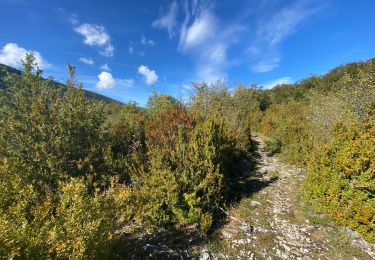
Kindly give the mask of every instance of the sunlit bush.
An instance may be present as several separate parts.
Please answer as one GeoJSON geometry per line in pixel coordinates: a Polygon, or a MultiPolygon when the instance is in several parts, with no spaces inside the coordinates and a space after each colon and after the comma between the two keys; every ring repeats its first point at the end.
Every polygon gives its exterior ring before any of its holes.
{"type": "Polygon", "coordinates": [[[304,194],[306,201],[310,202],[317,210],[327,213],[334,219],[339,222],[346,225],[362,234],[370,241],[375,241],[375,201],[374,197],[375,187],[375,123],[373,119],[363,125],[354,122],[352,125],[338,125],[335,131],[335,139],[326,145],[325,145],[314,154],[309,164],[309,174],[305,182],[304,189],[304,194]]]}
{"type": "Polygon", "coordinates": [[[306,109],[305,105],[295,101],[291,101],[285,104],[273,104],[269,109],[265,111],[260,126],[261,132],[274,140],[270,144],[274,152],[281,151],[291,162],[299,164],[304,164],[305,155],[311,150],[311,142],[309,134],[309,125],[306,116],[306,109]]]}

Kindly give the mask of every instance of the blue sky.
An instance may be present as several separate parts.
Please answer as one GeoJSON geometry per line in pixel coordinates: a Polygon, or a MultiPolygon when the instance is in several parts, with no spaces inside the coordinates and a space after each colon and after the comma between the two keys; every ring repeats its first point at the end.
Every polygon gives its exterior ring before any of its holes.
{"type": "Polygon", "coordinates": [[[17,68],[25,52],[33,50],[46,76],[52,76],[60,82],[68,78],[66,64],[70,63],[76,66],[78,81],[83,83],[84,88],[124,102],[132,100],[144,105],[153,89],[165,93],[184,98],[191,94],[191,82],[224,80],[230,88],[237,83],[248,85],[255,83],[270,88],[276,83],[295,82],[313,74],[323,74],[333,67],[346,62],[364,60],[375,56],[375,0],[352,1],[348,0],[288,0],[206,1],[202,0],[156,1],[104,1],[84,0],[78,1],[0,0],[0,62],[17,68]]]}

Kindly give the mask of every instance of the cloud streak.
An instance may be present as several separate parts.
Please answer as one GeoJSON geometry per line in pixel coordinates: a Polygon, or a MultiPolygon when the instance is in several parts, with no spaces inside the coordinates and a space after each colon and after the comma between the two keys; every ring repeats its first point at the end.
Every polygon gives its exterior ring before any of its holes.
{"type": "Polygon", "coordinates": [[[249,46],[248,51],[249,57],[252,62],[250,66],[251,70],[256,73],[261,73],[270,71],[278,67],[282,59],[280,47],[283,41],[295,33],[300,26],[311,16],[322,8],[314,2],[306,0],[295,1],[290,4],[280,8],[275,12],[270,13],[261,19],[259,19],[257,24],[254,43],[249,46]]]}
{"type": "Polygon", "coordinates": [[[91,58],[82,57],[78,60],[81,62],[87,65],[94,65],[95,63],[93,59],[91,58]]]}
{"type": "MultiPolygon", "coordinates": [[[[178,19],[174,19],[174,28],[178,27],[180,29],[175,31],[173,35],[178,35],[179,42],[177,49],[180,53],[193,56],[195,61],[195,67],[197,80],[202,80],[210,82],[225,78],[225,70],[230,63],[227,53],[229,48],[236,40],[236,33],[242,30],[244,26],[236,25],[227,25],[221,22],[215,13],[213,5],[205,1],[195,0],[197,1],[186,1],[179,6],[183,15],[183,21],[176,25],[178,19]]],[[[178,13],[177,9],[175,12],[178,13]]]]}
{"type": "Polygon", "coordinates": [[[103,70],[107,71],[111,71],[111,69],[108,64],[103,64],[100,68],[103,70]]]}
{"type": "Polygon", "coordinates": [[[232,61],[228,55],[228,51],[233,44],[237,42],[237,35],[246,28],[242,25],[235,23],[226,24],[221,21],[214,11],[214,6],[204,1],[195,1],[191,2],[185,1],[184,10],[185,17],[180,30],[180,37],[178,50],[183,53],[194,55],[196,62],[196,74],[199,80],[203,80],[209,82],[225,79],[226,75],[225,71],[230,65],[232,61]]]}
{"type": "Polygon", "coordinates": [[[287,4],[264,0],[253,3],[251,12],[245,11],[234,18],[222,21],[216,13],[215,5],[211,2],[203,0],[188,1],[182,2],[173,2],[168,12],[154,21],[152,25],[157,28],[166,30],[171,39],[178,35],[178,44],[177,51],[184,54],[193,56],[196,64],[196,74],[199,80],[210,81],[225,78],[227,68],[236,65],[246,66],[254,73],[262,73],[271,71],[277,68],[282,60],[281,46],[284,41],[298,30],[304,22],[322,8],[320,1],[304,0],[292,0],[287,4]],[[235,56],[229,51],[236,46],[235,56]]]}
{"type": "Polygon", "coordinates": [[[156,45],[155,41],[151,40],[152,39],[148,39],[143,35],[141,35],[141,39],[140,43],[143,45],[145,45],[152,46],[152,47],[156,45]]]}
{"type": "Polygon", "coordinates": [[[264,84],[263,85],[264,88],[269,89],[274,87],[278,85],[287,84],[292,84],[293,82],[293,81],[292,77],[282,77],[280,78],[279,78],[275,80],[268,82],[264,84]]]}
{"type": "Polygon", "coordinates": [[[156,28],[162,29],[166,29],[168,32],[169,38],[173,38],[174,37],[176,33],[177,23],[177,19],[179,4],[175,1],[174,1],[169,8],[168,12],[161,14],[157,20],[153,21],[152,26],[156,28]]]}

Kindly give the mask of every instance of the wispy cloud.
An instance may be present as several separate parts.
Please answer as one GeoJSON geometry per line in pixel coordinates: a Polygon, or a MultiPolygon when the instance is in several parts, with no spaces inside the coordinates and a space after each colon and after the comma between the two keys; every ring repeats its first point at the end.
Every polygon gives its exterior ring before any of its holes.
{"type": "Polygon", "coordinates": [[[79,61],[87,65],[94,65],[95,63],[93,59],[91,58],[90,58],[83,57],[79,58],[79,61]]]}
{"type": "Polygon", "coordinates": [[[31,50],[28,50],[19,46],[15,43],[6,43],[0,51],[0,63],[18,68],[22,67],[22,60],[24,60],[26,54],[32,52],[35,58],[35,61],[41,69],[51,68],[51,64],[46,61],[39,52],[31,50]]]}
{"type": "Polygon", "coordinates": [[[130,46],[128,48],[128,53],[132,55],[137,55],[141,57],[144,57],[146,55],[144,51],[141,51],[135,48],[133,44],[134,43],[130,43],[130,46]]]}
{"type": "Polygon", "coordinates": [[[250,59],[253,59],[255,62],[251,64],[251,70],[256,73],[262,73],[271,71],[278,67],[281,60],[280,54],[277,52],[262,53],[258,52],[260,53],[252,53],[250,59]]]}
{"type": "Polygon", "coordinates": [[[185,1],[184,10],[185,17],[180,30],[180,37],[178,51],[194,55],[196,60],[196,73],[199,80],[204,80],[208,82],[225,79],[226,75],[225,71],[230,65],[232,61],[228,55],[228,50],[233,44],[237,42],[238,34],[245,29],[245,26],[235,23],[225,23],[221,21],[214,11],[214,6],[204,1],[195,1],[191,2],[185,1]]]}
{"type": "Polygon", "coordinates": [[[154,46],[156,45],[155,41],[151,40],[152,39],[148,39],[143,35],[141,35],[141,38],[140,43],[143,45],[154,46]]]}
{"type": "MultiPolygon", "coordinates": [[[[179,37],[178,51],[184,54],[193,55],[196,63],[196,75],[198,80],[204,80],[209,82],[225,78],[225,70],[229,64],[227,52],[230,47],[236,40],[236,33],[245,27],[235,24],[227,25],[220,20],[215,13],[213,5],[205,1],[195,0],[197,1],[185,1],[180,7],[183,14],[183,20],[179,25],[179,30],[175,32],[179,37]]],[[[174,22],[177,23],[177,18],[174,22]]]]}
{"type": "Polygon", "coordinates": [[[172,38],[174,37],[176,33],[177,24],[178,6],[179,8],[178,2],[174,1],[169,8],[169,10],[165,13],[162,12],[158,19],[154,21],[153,20],[152,26],[156,28],[162,29],[166,29],[168,32],[169,37],[172,38]]]}
{"type": "Polygon", "coordinates": [[[274,87],[275,86],[285,84],[292,84],[293,82],[293,81],[292,77],[282,77],[280,78],[279,78],[275,80],[268,82],[264,84],[262,84],[264,88],[269,89],[274,87]]]}
{"type": "Polygon", "coordinates": [[[155,70],[152,70],[147,67],[148,66],[142,65],[138,67],[138,73],[142,75],[144,78],[146,84],[149,85],[154,84],[158,79],[158,75],[157,75],[155,70]]]}
{"type": "Polygon", "coordinates": [[[106,71],[102,71],[98,76],[98,82],[96,83],[96,87],[103,90],[106,89],[110,89],[116,87],[129,87],[133,85],[134,81],[133,79],[115,79],[111,73],[106,71]]]}
{"type": "Polygon", "coordinates": [[[299,26],[311,16],[321,9],[321,6],[317,3],[320,1],[301,0],[303,1],[295,1],[288,5],[282,7],[275,12],[270,13],[259,20],[255,32],[254,42],[248,49],[248,53],[252,62],[251,67],[252,72],[267,72],[277,68],[281,60],[282,54],[281,56],[280,47],[281,43],[296,32],[299,26]]]}
{"type": "Polygon", "coordinates": [[[321,0],[290,0],[287,4],[265,0],[252,3],[254,5],[251,12],[245,11],[233,18],[227,18],[223,20],[217,15],[215,3],[203,0],[186,1],[173,2],[168,12],[152,23],[154,27],[165,29],[171,38],[178,35],[178,45],[177,50],[183,54],[192,55],[196,63],[196,73],[199,80],[223,79],[228,68],[235,65],[248,66],[252,72],[258,73],[271,71],[278,67],[282,59],[281,44],[289,37],[295,33],[306,20],[322,8],[321,0]],[[229,51],[236,45],[235,56],[229,51]]]}
{"type": "Polygon", "coordinates": [[[108,64],[103,64],[100,68],[103,70],[107,71],[111,71],[111,69],[108,64]]]}
{"type": "Polygon", "coordinates": [[[69,22],[73,25],[78,25],[79,23],[78,15],[75,13],[71,13],[71,14],[69,18],[69,22]]]}

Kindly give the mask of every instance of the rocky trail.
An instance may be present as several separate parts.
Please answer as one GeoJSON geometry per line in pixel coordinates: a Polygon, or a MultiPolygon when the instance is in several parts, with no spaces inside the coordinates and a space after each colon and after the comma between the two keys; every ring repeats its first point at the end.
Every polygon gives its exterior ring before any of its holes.
{"type": "Polygon", "coordinates": [[[201,255],[201,259],[375,259],[375,245],[364,241],[359,235],[344,227],[339,227],[323,216],[316,215],[308,207],[304,206],[300,197],[302,182],[306,174],[305,170],[282,162],[280,158],[271,155],[266,149],[264,138],[255,135],[254,139],[257,146],[255,165],[249,175],[250,180],[248,188],[257,191],[244,198],[236,205],[226,213],[229,221],[217,232],[217,238],[206,245],[205,250],[201,255]]]}
{"type": "MultiPolygon", "coordinates": [[[[268,152],[265,142],[266,138],[261,136],[253,136],[255,146],[253,156],[254,160],[246,163],[235,193],[241,194],[239,200],[228,211],[222,210],[226,219],[209,238],[204,239],[203,234],[186,232],[181,236],[184,246],[178,249],[165,239],[160,244],[163,232],[155,236],[153,242],[142,245],[144,250],[150,259],[200,259],[204,260],[221,259],[349,259],[375,259],[375,245],[365,241],[356,233],[347,228],[339,226],[331,221],[325,216],[314,213],[312,209],[303,204],[301,197],[302,184],[306,174],[305,170],[284,162],[279,156],[274,156],[268,152]]],[[[179,240],[178,236],[170,234],[166,237],[179,240]]],[[[134,257],[131,259],[142,259],[134,257]]]]}

